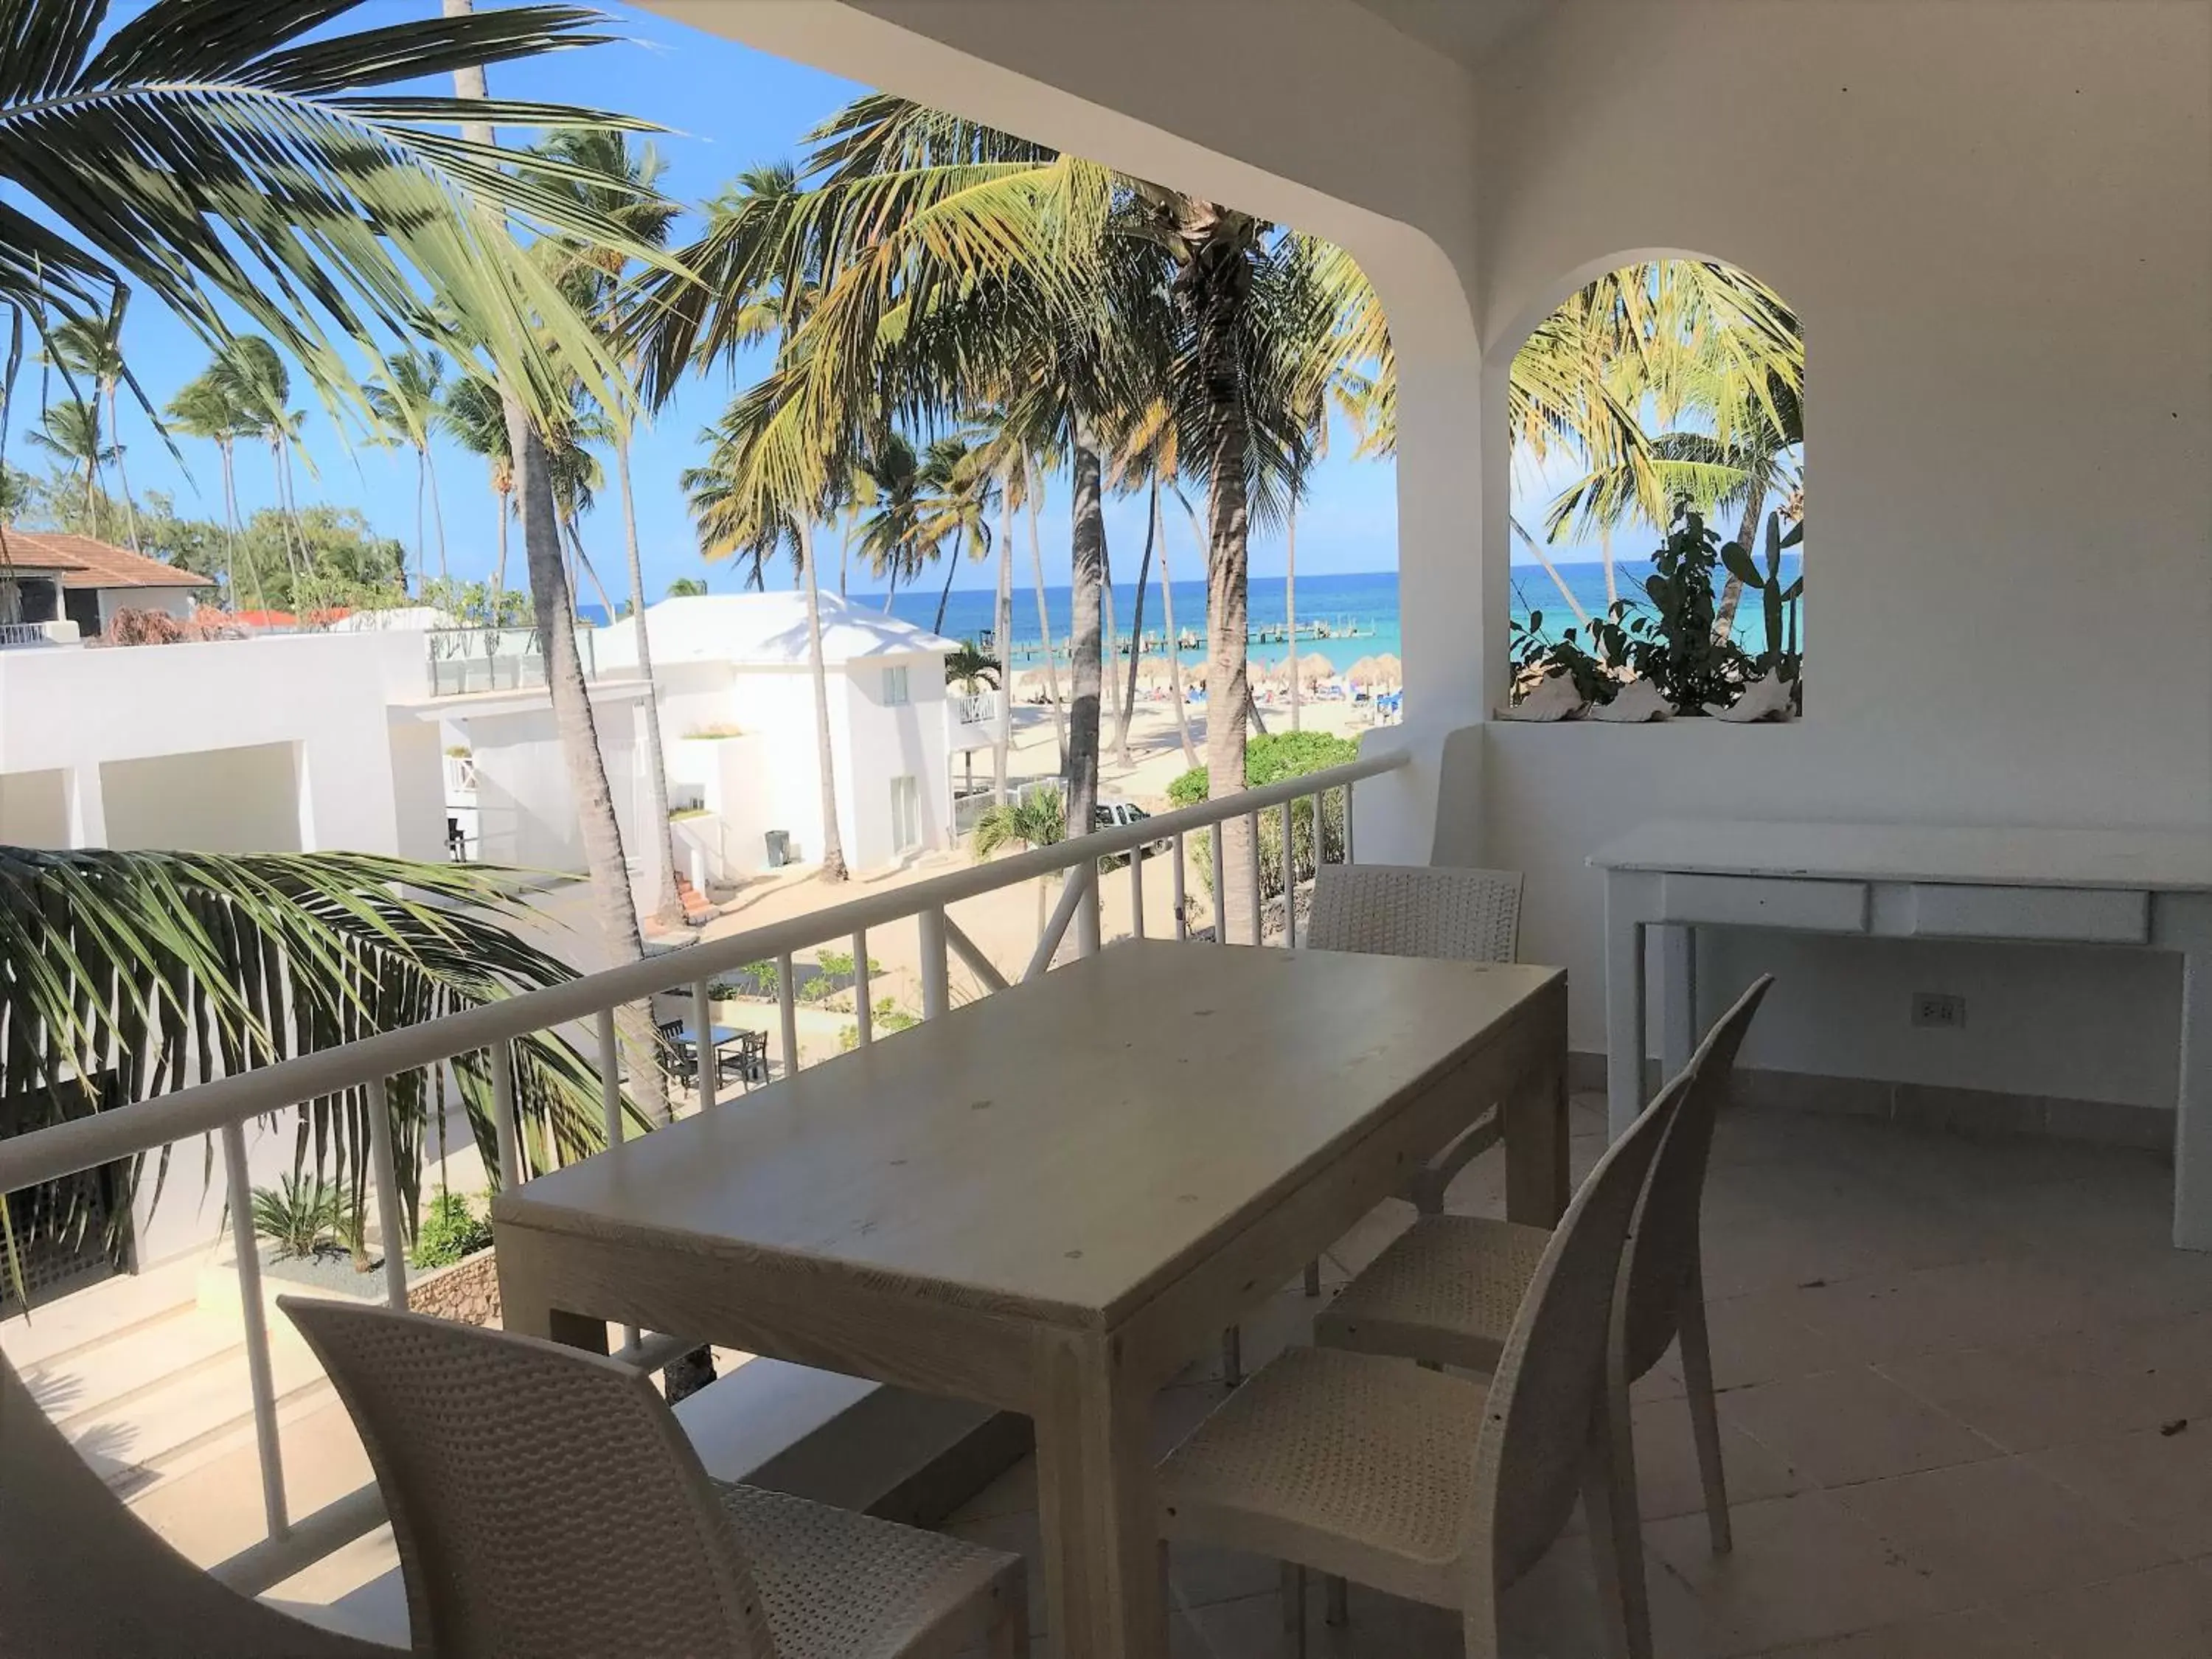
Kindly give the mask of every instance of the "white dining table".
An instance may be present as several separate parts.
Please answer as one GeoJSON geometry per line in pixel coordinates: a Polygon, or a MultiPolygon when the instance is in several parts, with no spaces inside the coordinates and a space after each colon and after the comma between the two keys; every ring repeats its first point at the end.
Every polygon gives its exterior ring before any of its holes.
{"type": "Polygon", "coordinates": [[[1632,1121],[1644,1097],[1649,946],[1661,957],[1661,1051],[1664,1073],[1679,1071],[1694,1046],[1698,927],[1765,928],[1808,933],[2140,948],[2174,953],[2182,959],[2182,1012],[2174,1152],[2172,1237],[2177,1248],[2212,1250],[2212,836],[2193,832],[1670,819],[1644,823],[1598,850],[1589,862],[1604,872],[1608,1119],[1615,1134],[1632,1121]]]}
{"type": "Polygon", "coordinates": [[[1492,1105],[1503,1107],[1510,1213],[1535,1224],[1557,1220],[1567,1193],[1566,979],[1558,969],[1152,941],[1123,943],[501,1194],[492,1210],[507,1328],[603,1348],[610,1320],[1027,1414],[1035,1421],[1049,1624],[1062,1654],[1090,1659],[1158,1659],[1164,1641],[1149,1409],[1158,1389],[1322,1252],[1492,1105]]]}

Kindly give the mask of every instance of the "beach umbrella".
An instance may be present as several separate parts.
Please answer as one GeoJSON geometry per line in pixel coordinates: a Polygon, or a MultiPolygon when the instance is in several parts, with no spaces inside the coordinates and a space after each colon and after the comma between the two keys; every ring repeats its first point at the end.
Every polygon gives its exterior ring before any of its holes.
{"type": "Polygon", "coordinates": [[[1402,664],[1395,654],[1384,653],[1374,659],[1376,677],[1382,682],[1395,684],[1402,682],[1402,664]]]}
{"type": "Polygon", "coordinates": [[[1359,658],[1344,672],[1343,677],[1348,684],[1355,685],[1372,685],[1378,675],[1378,659],[1370,655],[1359,658]]]}
{"type": "Polygon", "coordinates": [[[1322,684],[1333,678],[1335,671],[1327,659],[1316,653],[1308,653],[1298,658],[1298,678],[1303,684],[1322,684]]]}

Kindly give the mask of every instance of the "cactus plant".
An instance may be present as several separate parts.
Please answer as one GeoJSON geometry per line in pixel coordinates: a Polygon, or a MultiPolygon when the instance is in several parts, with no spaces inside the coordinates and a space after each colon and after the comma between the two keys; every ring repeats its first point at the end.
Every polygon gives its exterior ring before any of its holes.
{"type": "Polygon", "coordinates": [[[1794,581],[1784,584],[1781,570],[1783,551],[1802,543],[1803,526],[1802,519],[1784,534],[1778,514],[1769,514],[1765,527],[1765,569],[1760,572],[1741,544],[1732,541],[1722,547],[1722,558],[1730,574],[1760,595],[1765,630],[1765,650],[1754,664],[1759,673],[1778,669],[1784,680],[1796,681],[1802,670],[1802,653],[1796,649],[1795,613],[1790,613],[1788,637],[1784,634],[1785,608],[1802,596],[1805,582],[1802,571],[1794,581]]]}

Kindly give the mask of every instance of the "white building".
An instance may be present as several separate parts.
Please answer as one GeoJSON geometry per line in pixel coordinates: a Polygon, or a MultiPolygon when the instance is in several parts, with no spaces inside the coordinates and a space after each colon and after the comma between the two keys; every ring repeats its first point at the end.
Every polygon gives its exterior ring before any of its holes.
{"type": "MultiPolygon", "coordinates": [[[[787,860],[817,860],[823,841],[815,697],[804,595],[793,592],[694,596],[665,600],[645,611],[673,799],[704,808],[703,817],[678,820],[679,836],[701,851],[709,875],[733,879],[779,862],[769,844],[781,836],[787,860]]],[[[988,701],[947,696],[943,665],[956,642],[828,593],[820,601],[839,833],[846,861],[856,869],[878,866],[952,846],[951,757],[957,747],[988,744],[988,701]]],[[[615,675],[637,660],[634,626],[627,622],[596,632],[595,652],[603,672],[615,675]]]]}

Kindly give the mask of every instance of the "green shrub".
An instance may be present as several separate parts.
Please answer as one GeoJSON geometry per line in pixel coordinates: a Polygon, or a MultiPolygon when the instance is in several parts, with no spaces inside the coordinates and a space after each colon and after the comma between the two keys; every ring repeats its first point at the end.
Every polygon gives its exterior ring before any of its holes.
{"type": "Polygon", "coordinates": [[[489,1218],[477,1215],[465,1195],[443,1191],[432,1198],[419,1228],[412,1256],[413,1265],[422,1269],[447,1267],[489,1246],[494,1240],[489,1218]]]}
{"type": "MultiPolygon", "coordinates": [[[[885,997],[875,1001],[872,1012],[873,1035],[879,1036],[908,1029],[921,1023],[919,1017],[899,1006],[894,998],[885,997]]],[[[849,1052],[860,1046],[857,1022],[844,1026],[839,1034],[840,1052],[849,1052]]]]}
{"type": "MultiPolygon", "coordinates": [[[[1348,763],[1358,758],[1357,741],[1321,732],[1275,732],[1251,739],[1247,746],[1246,786],[1258,787],[1348,763]]],[[[1280,809],[1269,808],[1260,814],[1260,865],[1263,895],[1279,895],[1285,889],[1280,809]]],[[[1292,864],[1298,881],[1310,880],[1316,866],[1314,801],[1310,796],[1292,802],[1292,864]]],[[[1326,796],[1322,811],[1320,860],[1334,862],[1344,858],[1344,794],[1335,790],[1326,796]]],[[[1181,775],[1170,784],[1168,796],[1176,806],[1194,805],[1210,799],[1206,770],[1197,767],[1181,775]]],[[[1200,832],[1189,836],[1202,889],[1212,891],[1212,835],[1200,832]]]]}
{"type": "Polygon", "coordinates": [[[836,988],[831,979],[823,974],[815,974],[802,982],[799,994],[800,1000],[810,1002],[819,1002],[827,999],[836,988]]]}
{"type": "Polygon", "coordinates": [[[256,1235],[273,1244],[276,1259],[307,1259],[336,1248],[334,1237],[342,1222],[340,1195],[334,1187],[295,1175],[285,1177],[276,1188],[255,1188],[252,1194],[252,1215],[256,1235]]]}

